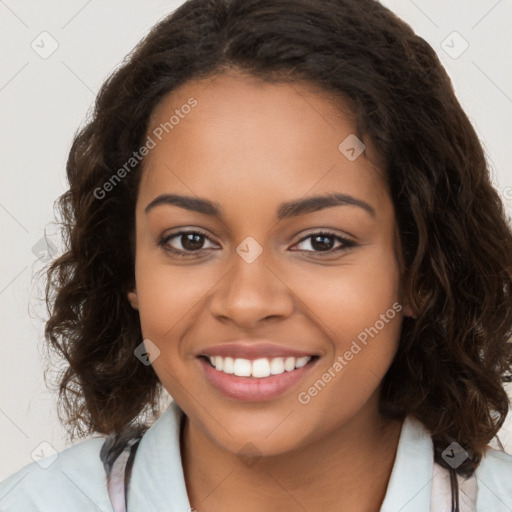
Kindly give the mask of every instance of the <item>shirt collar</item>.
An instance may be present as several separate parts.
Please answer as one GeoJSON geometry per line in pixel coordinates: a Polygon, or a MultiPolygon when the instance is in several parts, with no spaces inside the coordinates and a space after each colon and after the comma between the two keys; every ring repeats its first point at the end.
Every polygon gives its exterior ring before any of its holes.
{"type": "MultiPolygon", "coordinates": [[[[180,425],[183,412],[173,400],[166,410],[145,433],[140,442],[135,459],[128,494],[128,512],[140,510],[147,512],[161,512],[163,505],[168,512],[188,512],[190,508],[181,461],[180,444],[180,425]]],[[[422,423],[410,416],[406,416],[403,422],[396,455],[387,490],[380,512],[429,512],[433,469],[433,444],[429,433],[422,423]]]]}
{"type": "Polygon", "coordinates": [[[161,512],[165,510],[169,512],[188,512],[190,508],[181,461],[180,444],[180,425],[183,412],[173,400],[164,412],[143,435],[136,453],[127,497],[128,511],[161,512]]]}
{"type": "Polygon", "coordinates": [[[429,432],[420,421],[408,415],[403,422],[395,459],[386,494],[379,512],[426,512],[430,511],[433,470],[433,443],[429,432]]]}

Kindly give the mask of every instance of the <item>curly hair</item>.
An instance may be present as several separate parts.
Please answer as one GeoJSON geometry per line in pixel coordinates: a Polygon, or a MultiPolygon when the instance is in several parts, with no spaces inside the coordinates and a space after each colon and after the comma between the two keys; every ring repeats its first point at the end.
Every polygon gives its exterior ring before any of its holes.
{"type": "Polygon", "coordinates": [[[47,270],[46,301],[50,316],[44,332],[49,346],[69,363],[59,377],[59,404],[71,439],[94,432],[111,434],[140,419],[143,413],[157,414],[157,401],[163,389],[152,367],[141,364],[132,352],[142,339],[139,316],[126,297],[134,285],[134,212],[143,160],[100,200],[97,192],[146,140],[149,116],[164,96],[184,83],[236,70],[272,83],[305,80],[349,105],[363,140],[370,139],[382,159],[400,233],[406,295],[416,316],[404,319],[398,351],[383,381],[379,410],[390,418],[411,414],[431,430],[435,461],[451,471],[453,485],[457,473],[466,477],[474,473],[487,447],[503,424],[510,405],[503,383],[510,380],[512,360],[512,234],[501,199],[493,186],[482,145],[454,93],[451,81],[433,49],[404,22],[375,0],[188,0],[156,25],[102,85],[89,120],[75,135],[66,166],[69,188],[58,200],[67,250],[47,270]],[[440,454],[453,441],[457,441],[470,455],[456,470],[448,466],[440,454]]]}

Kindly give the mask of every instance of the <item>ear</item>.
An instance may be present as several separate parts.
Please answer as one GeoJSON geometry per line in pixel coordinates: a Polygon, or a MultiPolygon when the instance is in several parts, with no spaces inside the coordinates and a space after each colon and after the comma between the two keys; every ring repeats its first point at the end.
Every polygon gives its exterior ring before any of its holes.
{"type": "Polygon", "coordinates": [[[401,306],[402,304],[402,309],[401,311],[403,316],[406,317],[416,318],[416,315],[414,314],[410,299],[408,295],[402,287],[402,289],[401,294],[399,299],[401,306]]]}
{"type": "Polygon", "coordinates": [[[417,316],[414,312],[413,308],[411,305],[411,301],[409,297],[406,293],[403,293],[401,297],[402,311],[403,316],[406,317],[417,318],[417,316]]]}
{"type": "Polygon", "coordinates": [[[409,317],[416,318],[416,315],[413,314],[413,311],[410,305],[408,300],[404,300],[403,308],[402,311],[404,316],[409,317]]]}
{"type": "Polygon", "coordinates": [[[135,289],[132,291],[128,292],[127,296],[130,303],[133,308],[138,310],[138,297],[136,289],[135,289]]]}

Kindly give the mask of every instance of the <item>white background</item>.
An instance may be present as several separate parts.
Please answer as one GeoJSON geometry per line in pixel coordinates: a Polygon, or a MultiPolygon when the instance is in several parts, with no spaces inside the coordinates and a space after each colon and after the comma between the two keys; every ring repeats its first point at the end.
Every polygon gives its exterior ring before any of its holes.
{"type": "MultiPolygon", "coordinates": [[[[74,133],[84,120],[101,84],[153,24],[180,5],[181,1],[143,0],[47,0],[40,2],[25,0],[0,0],[0,42],[2,65],[0,69],[1,153],[0,224],[1,228],[0,279],[1,342],[0,381],[0,480],[31,461],[31,454],[44,441],[59,451],[69,445],[55,413],[55,397],[46,389],[43,379],[42,343],[45,312],[35,274],[43,266],[37,255],[37,247],[46,229],[51,241],[59,248],[52,208],[55,199],[66,190],[65,163],[74,133]],[[30,47],[45,30],[58,42],[58,49],[45,60],[30,47]]],[[[484,145],[493,173],[494,182],[506,200],[507,208],[512,211],[511,135],[512,131],[512,34],[510,27],[512,0],[384,0],[385,4],[393,10],[434,47],[451,77],[458,97],[473,123],[484,145]],[[463,50],[464,40],[470,45],[458,58],[450,57],[463,50]]],[[[508,452],[512,452],[512,422],[510,414],[500,436],[508,452]]]]}

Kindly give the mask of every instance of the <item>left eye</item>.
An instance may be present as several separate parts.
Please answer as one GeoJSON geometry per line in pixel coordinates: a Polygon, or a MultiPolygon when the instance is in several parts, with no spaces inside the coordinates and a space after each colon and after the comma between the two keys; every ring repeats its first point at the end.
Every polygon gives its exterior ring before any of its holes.
{"type": "Polygon", "coordinates": [[[340,250],[344,250],[355,245],[355,243],[337,235],[327,232],[320,232],[309,235],[297,243],[299,244],[307,242],[312,249],[313,250],[305,249],[300,249],[308,252],[334,252],[340,250]],[[338,246],[335,250],[332,246],[336,241],[340,242],[342,246],[338,246]]]}

